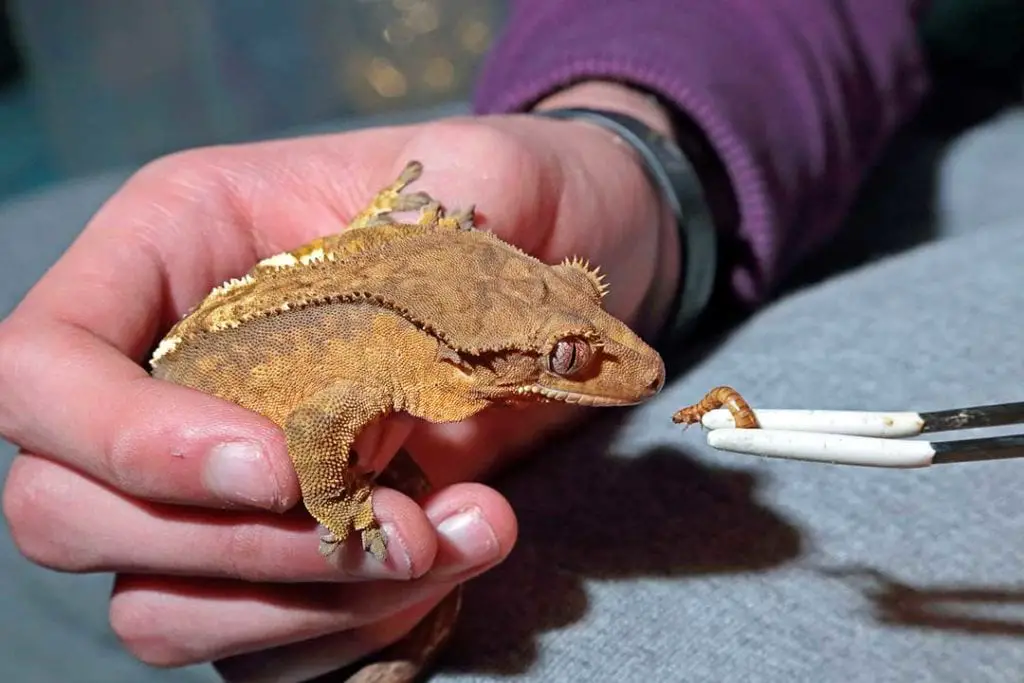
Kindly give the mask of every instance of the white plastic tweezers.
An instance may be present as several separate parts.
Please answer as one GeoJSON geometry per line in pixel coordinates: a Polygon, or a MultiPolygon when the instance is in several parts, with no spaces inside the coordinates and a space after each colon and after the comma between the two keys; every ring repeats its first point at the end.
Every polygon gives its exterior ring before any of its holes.
{"type": "Polygon", "coordinates": [[[715,449],[758,456],[859,466],[901,468],[919,468],[939,464],[974,462],[1024,457],[1024,434],[943,441],[898,440],[925,434],[966,429],[995,427],[1024,423],[1024,401],[962,408],[924,413],[901,412],[753,409],[761,428],[737,429],[728,409],[715,409],[705,414],[700,422],[708,430],[707,443],[715,449]]]}

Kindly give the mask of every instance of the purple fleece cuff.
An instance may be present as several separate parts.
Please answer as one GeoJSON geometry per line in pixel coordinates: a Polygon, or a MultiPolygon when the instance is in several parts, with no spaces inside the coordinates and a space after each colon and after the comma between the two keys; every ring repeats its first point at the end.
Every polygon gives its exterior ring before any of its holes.
{"type": "Polygon", "coordinates": [[[853,199],[864,172],[899,125],[912,113],[928,86],[914,23],[918,3],[911,0],[848,0],[823,3],[800,0],[515,0],[507,28],[487,59],[475,95],[474,107],[480,114],[526,111],[539,99],[571,83],[590,78],[610,79],[630,83],[659,94],[700,126],[723,161],[738,198],[741,236],[748,242],[757,263],[738,267],[731,278],[738,294],[752,303],[763,299],[788,268],[834,233],[853,199]]]}

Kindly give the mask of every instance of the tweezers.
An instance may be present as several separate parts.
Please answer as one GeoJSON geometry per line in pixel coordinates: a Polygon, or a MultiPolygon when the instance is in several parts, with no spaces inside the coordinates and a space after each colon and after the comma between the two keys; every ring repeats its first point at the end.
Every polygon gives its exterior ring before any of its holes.
{"type": "Polygon", "coordinates": [[[918,468],[941,464],[976,462],[1024,457],[1024,433],[989,437],[954,440],[898,440],[903,438],[950,431],[1024,424],[1024,401],[959,408],[930,412],[900,412],[752,409],[760,428],[736,428],[730,412],[725,409],[713,409],[702,416],[701,425],[708,429],[707,443],[715,449],[758,456],[846,465],[894,468],[918,468]]]}

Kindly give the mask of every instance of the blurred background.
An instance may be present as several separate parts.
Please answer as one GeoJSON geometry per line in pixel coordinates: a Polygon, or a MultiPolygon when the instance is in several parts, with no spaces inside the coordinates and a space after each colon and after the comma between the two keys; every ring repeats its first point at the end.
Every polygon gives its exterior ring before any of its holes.
{"type": "MultiPolygon", "coordinates": [[[[135,165],[176,149],[212,143],[241,141],[313,130],[367,125],[385,117],[402,122],[465,109],[481,59],[499,32],[506,15],[508,0],[140,0],[0,0],[0,200],[69,178],[135,165]]],[[[1018,0],[934,0],[923,33],[940,82],[929,111],[941,113],[942,125],[966,125],[1008,98],[1019,98],[1024,78],[1024,4],[1018,0]]]]}
{"type": "Polygon", "coordinates": [[[180,148],[282,135],[318,127],[350,127],[382,115],[400,119],[423,117],[465,106],[478,65],[504,18],[505,0],[140,0],[0,0],[0,199],[70,177],[138,163],[180,148]]]}

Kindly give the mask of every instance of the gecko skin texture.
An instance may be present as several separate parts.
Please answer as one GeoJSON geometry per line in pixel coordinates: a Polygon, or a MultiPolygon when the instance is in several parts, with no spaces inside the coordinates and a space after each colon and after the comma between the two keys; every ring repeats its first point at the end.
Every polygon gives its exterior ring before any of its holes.
{"type": "MultiPolygon", "coordinates": [[[[400,411],[434,424],[464,420],[492,405],[555,402],[595,406],[623,406],[641,403],[659,392],[666,378],[662,357],[601,305],[607,289],[601,274],[576,257],[549,266],[474,224],[474,208],[449,214],[428,193],[403,191],[422,174],[422,164],[411,160],[394,182],[382,189],[342,232],[318,238],[294,250],[267,257],[246,274],[218,286],[168,331],[151,358],[152,376],[218,396],[267,417],[283,430],[307,511],[325,528],[319,551],[329,557],[341,543],[358,536],[363,548],[382,561],[387,558],[387,539],[373,512],[373,486],[385,483],[418,499],[430,490],[430,483],[408,453],[401,451],[378,479],[359,469],[353,442],[367,424],[400,411]],[[392,213],[419,211],[415,222],[396,222],[392,213]]],[[[448,639],[459,611],[461,588],[452,592],[407,636],[357,672],[349,681],[403,683],[418,677],[448,639]]]]}

